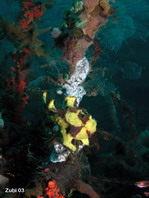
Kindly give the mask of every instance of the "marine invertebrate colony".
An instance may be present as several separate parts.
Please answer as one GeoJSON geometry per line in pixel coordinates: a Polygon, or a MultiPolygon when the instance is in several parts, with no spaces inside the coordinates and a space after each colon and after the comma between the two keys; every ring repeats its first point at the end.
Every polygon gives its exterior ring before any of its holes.
{"type": "Polygon", "coordinates": [[[83,58],[83,59],[77,62],[75,69],[75,71],[71,76],[69,80],[67,80],[68,83],[63,85],[63,88],[67,89],[66,90],[67,97],[68,96],[75,96],[77,101],[77,105],[79,105],[79,104],[82,99],[83,95],[87,94],[86,93],[84,89],[81,85],[85,80],[89,72],[89,63],[86,57],[83,58]]]}
{"type": "Polygon", "coordinates": [[[28,73],[28,71],[25,67],[26,62],[27,58],[31,55],[31,53],[29,49],[24,47],[23,49],[19,51],[14,53],[13,55],[14,57],[14,61],[16,65],[11,67],[11,72],[12,72],[10,77],[8,77],[7,82],[7,87],[8,93],[12,95],[12,97],[17,98],[15,102],[17,104],[13,106],[12,119],[16,122],[21,122],[23,121],[20,116],[22,111],[28,102],[28,98],[29,98],[26,92],[26,85],[27,85],[26,81],[26,77],[28,73]]]}
{"type": "Polygon", "coordinates": [[[48,186],[45,190],[46,194],[48,197],[49,198],[63,198],[65,197],[59,194],[60,189],[57,187],[56,182],[54,179],[53,181],[49,181],[48,184],[48,186]]]}

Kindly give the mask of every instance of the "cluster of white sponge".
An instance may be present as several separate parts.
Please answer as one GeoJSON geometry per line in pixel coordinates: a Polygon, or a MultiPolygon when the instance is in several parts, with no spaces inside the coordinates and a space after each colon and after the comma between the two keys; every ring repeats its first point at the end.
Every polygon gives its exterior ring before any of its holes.
{"type": "Polygon", "coordinates": [[[67,80],[68,84],[64,84],[63,87],[64,88],[66,89],[66,95],[69,96],[76,96],[77,98],[77,105],[79,105],[79,104],[82,99],[82,97],[86,94],[86,90],[85,92],[83,85],[82,87],[82,84],[86,78],[89,72],[90,66],[89,68],[89,63],[86,57],[84,57],[84,58],[78,61],[75,68],[75,71],[71,76],[69,80],[67,80]]]}

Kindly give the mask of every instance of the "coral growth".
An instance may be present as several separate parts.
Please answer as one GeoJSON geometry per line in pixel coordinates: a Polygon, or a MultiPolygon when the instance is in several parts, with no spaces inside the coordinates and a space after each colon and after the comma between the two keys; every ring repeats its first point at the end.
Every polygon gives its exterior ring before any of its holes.
{"type": "Polygon", "coordinates": [[[16,48],[15,52],[12,53],[13,61],[16,64],[10,67],[11,73],[9,77],[7,79],[7,90],[9,94],[9,96],[11,95],[12,96],[8,99],[11,104],[13,100],[13,105],[10,109],[11,113],[10,114],[14,121],[17,122],[21,122],[21,118],[20,115],[24,108],[28,102],[28,96],[26,93],[27,82],[26,79],[27,78],[29,65],[27,61],[30,56],[34,54],[38,56],[45,56],[45,53],[42,47],[42,42],[36,37],[39,35],[51,29],[49,27],[45,29],[41,30],[35,30],[35,23],[39,21],[45,10],[45,4],[37,3],[31,0],[26,0],[28,1],[22,1],[22,16],[20,21],[16,24],[10,24],[6,19],[2,18],[1,20],[2,28],[3,33],[4,31],[4,36],[14,44],[16,48]]]}
{"type": "MultiPolygon", "coordinates": [[[[2,31],[4,32],[4,36],[14,44],[18,50],[22,50],[22,49],[27,47],[28,48],[35,54],[38,56],[45,56],[45,53],[43,49],[43,45],[41,41],[37,37],[45,32],[49,31],[51,28],[52,27],[48,27],[44,29],[35,29],[35,25],[39,20],[44,13],[45,9],[43,5],[42,7],[42,4],[35,3],[32,1],[28,6],[30,10],[28,11],[26,11],[26,10],[26,4],[22,4],[25,8],[23,6],[22,8],[23,15],[20,21],[18,21],[18,24],[10,24],[7,20],[2,18],[1,20],[2,26],[2,31]]],[[[24,1],[24,3],[31,2],[29,1],[24,1]]]]}
{"type": "Polygon", "coordinates": [[[67,14],[66,19],[66,23],[64,28],[64,32],[67,31],[67,33],[69,28],[71,29],[70,34],[71,35],[68,34],[66,39],[64,41],[64,60],[66,60],[70,65],[70,73],[72,74],[75,70],[75,66],[79,60],[83,59],[85,55],[86,50],[93,44],[93,40],[97,31],[99,30],[99,28],[105,24],[107,20],[107,16],[112,13],[109,12],[110,6],[111,8],[110,3],[106,2],[106,7],[102,8],[100,5],[101,2],[98,0],[93,1],[89,0],[83,0],[83,5],[80,1],[77,5],[82,5],[81,8],[79,6],[79,11],[74,12],[75,8],[75,7],[67,14]],[[74,15],[75,14],[77,19],[71,18],[71,13],[72,11],[74,15]],[[104,15],[103,14],[103,8],[106,15],[106,16],[104,15]],[[77,34],[71,34],[75,32],[77,32],[77,34]]]}
{"type": "Polygon", "coordinates": [[[56,182],[57,181],[53,180],[48,182],[48,186],[45,190],[45,194],[49,197],[47,198],[64,198],[64,196],[60,194],[59,195],[60,189],[57,187],[56,182]]]}
{"type": "Polygon", "coordinates": [[[26,93],[26,77],[28,73],[28,71],[25,66],[26,65],[26,61],[27,59],[31,54],[30,50],[26,48],[23,48],[23,49],[13,54],[14,58],[14,61],[16,65],[11,67],[12,72],[11,76],[7,79],[7,89],[9,94],[14,95],[14,98],[17,98],[16,105],[13,106],[13,120],[17,122],[21,121],[20,118],[19,118],[22,111],[28,102],[28,96],[26,93]]]}
{"type": "Polygon", "coordinates": [[[106,16],[110,14],[109,9],[110,11],[110,6],[108,2],[109,1],[103,0],[101,0],[99,4],[103,10],[102,9],[102,13],[105,17],[106,16]]]}
{"type": "Polygon", "coordinates": [[[31,0],[27,0],[29,1],[22,1],[22,11],[24,12],[22,20],[19,22],[25,32],[27,29],[32,27],[32,23],[35,21],[39,20],[40,18],[43,14],[43,12],[41,4],[36,4],[31,0]]]}

